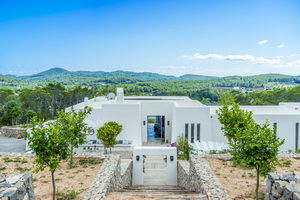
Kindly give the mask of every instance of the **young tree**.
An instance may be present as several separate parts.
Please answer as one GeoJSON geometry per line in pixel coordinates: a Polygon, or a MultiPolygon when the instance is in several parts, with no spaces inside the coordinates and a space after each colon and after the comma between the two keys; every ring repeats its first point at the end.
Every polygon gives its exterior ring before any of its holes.
{"type": "Polygon", "coordinates": [[[105,126],[100,127],[97,131],[97,138],[101,140],[104,146],[105,150],[105,153],[107,148],[110,148],[110,154],[111,152],[111,148],[115,146],[117,143],[116,139],[119,134],[122,130],[122,125],[120,125],[116,122],[108,122],[103,125],[105,126]]]}
{"type": "Polygon", "coordinates": [[[226,137],[227,137],[228,141],[232,141],[235,142],[243,131],[248,128],[249,125],[255,121],[252,117],[252,112],[250,112],[240,109],[239,105],[238,104],[234,104],[231,106],[225,105],[217,111],[218,117],[219,120],[222,125],[221,129],[226,137]]]}
{"type": "Polygon", "coordinates": [[[58,112],[58,116],[56,120],[56,124],[60,127],[58,131],[60,132],[58,133],[64,136],[66,141],[69,145],[69,151],[70,159],[69,166],[72,167],[74,166],[73,158],[74,152],[74,148],[78,148],[79,144],[84,144],[86,141],[86,135],[90,133],[93,129],[87,125],[84,121],[87,115],[91,113],[92,109],[90,107],[86,107],[81,111],[76,112],[73,108],[72,108],[70,112],[64,112],[63,110],[58,112]]]}
{"type": "Polygon", "coordinates": [[[61,135],[59,129],[61,128],[54,122],[49,122],[46,124],[34,117],[32,120],[32,127],[31,132],[26,134],[26,136],[30,149],[34,151],[35,155],[35,159],[36,167],[35,172],[43,171],[45,168],[49,167],[50,173],[51,171],[53,194],[53,200],[55,200],[56,195],[55,176],[55,172],[57,168],[59,168],[61,161],[67,159],[69,155],[69,145],[65,140],[65,136],[61,135]]]}
{"type": "Polygon", "coordinates": [[[183,137],[184,136],[180,136],[178,139],[178,158],[182,160],[189,160],[190,158],[190,153],[191,153],[193,149],[191,145],[189,144],[188,139],[183,137]]]}
{"type": "Polygon", "coordinates": [[[256,199],[258,199],[259,181],[259,175],[265,175],[274,169],[278,161],[277,157],[280,147],[284,142],[284,140],[279,139],[276,134],[276,130],[269,128],[268,122],[262,125],[257,124],[252,117],[252,112],[242,111],[236,103],[230,108],[226,105],[218,111],[219,119],[225,136],[227,137],[230,148],[230,152],[233,157],[233,161],[237,164],[241,164],[250,168],[255,168],[257,177],[256,190],[256,199]]]}
{"type": "Polygon", "coordinates": [[[221,94],[220,92],[218,103],[221,105],[231,105],[235,103],[235,95],[231,92],[222,92],[221,94]]]}
{"type": "Polygon", "coordinates": [[[258,199],[259,181],[259,176],[261,175],[266,176],[269,172],[273,171],[277,164],[278,164],[278,160],[277,156],[281,146],[284,142],[284,140],[278,138],[276,132],[269,127],[269,123],[267,122],[261,125],[255,123],[251,123],[243,132],[240,136],[237,143],[231,142],[229,143],[231,147],[232,151],[231,151],[237,163],[241,163],[245,164],[248,168],[254,168],[256,171],[256,199],[258,199]]]}

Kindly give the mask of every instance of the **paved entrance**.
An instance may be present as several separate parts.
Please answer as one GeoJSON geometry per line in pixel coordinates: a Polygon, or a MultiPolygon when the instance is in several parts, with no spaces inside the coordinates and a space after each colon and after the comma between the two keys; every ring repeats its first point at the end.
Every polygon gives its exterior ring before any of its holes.
{"type": "Polygon", "coordinates": [[[132,184],[135,185],[177,185],[177,149],[174,147],[152,147],[134,147],[133,152],[133,167],[132,184]]]}
{"type": "Polygon", "coordinates": [[[167,156],[153,155],[155,156],[148,155],[146,156],[144,156],[144,161],[143,166],[144,164],[144,170],[143,185],[166,185],[167,163],[167,156]]]}

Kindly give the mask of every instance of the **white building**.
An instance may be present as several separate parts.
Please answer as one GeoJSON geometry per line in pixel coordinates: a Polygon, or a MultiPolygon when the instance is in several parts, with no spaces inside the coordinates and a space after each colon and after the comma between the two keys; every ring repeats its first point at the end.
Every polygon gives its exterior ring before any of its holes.
{"type": "MultiPolygon", "coordinates": [[[[76,111],[82,109],[86,106],[92,107],[92,113],[87,117],[86,122],[96,130],[106,122],[111,121],[117,122],[124,127],[118,138],[120,145],[135,146],[152,145],[176,142],[179,136],[187,137],[191,143],[197,143],[197,141],[208,141],[226,143],[226,139],[223,135],[216,111],[221,107],[217,106],[207,106],[202,104],[198,101],[186,97],[178,96],[124,96],[123,89],[118,88],[116,98],[97,97],[89,100],[86,98],[83,102],[73,106],[76,111]]],[[[280,138],[284,138],[285,142],[282,148],[283,151],[299,149],[300,103],[281,103],[277,106],[241,106],[241,108],[253,112],[254,119],[259,123],[264,123],[267,119],[271,125],[277,126],[277,133],[280,138]]],[[[97,143],[96,133],[88,136],[88,140],[93,143],[97,143]]],[[[70,110],[70,107],[65,110],[70,110]]]]}

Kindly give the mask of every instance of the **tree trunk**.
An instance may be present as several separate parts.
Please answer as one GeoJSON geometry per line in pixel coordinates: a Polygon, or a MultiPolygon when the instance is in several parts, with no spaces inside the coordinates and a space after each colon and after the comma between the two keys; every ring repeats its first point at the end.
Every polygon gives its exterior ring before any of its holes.
{"type": "Polygon", "coordinates": [[[259,172],[260,174],[259,166],[257,166],[256,169],[257,176],[256,189],[256,200],[258,200],[258,196],[259,186],[259,172]]]}
{"type": "Polygon", "coordinates": [[[111,147],[110,149],[110,155],[111,153],[111,147]]]}
{"type": "Polygon", "coordinates": [[[73,145],[71,145],[71,150],[70,161],[69,165],[71,169],[73,166],[73,145]]]}
{"type": "Polygon", "coordinates": [[[55,180],[54,177],[54,172],[51,172],[52,181],[53,193],[53,198],[51,199],[55,200],[56,194],[55,180]]]}

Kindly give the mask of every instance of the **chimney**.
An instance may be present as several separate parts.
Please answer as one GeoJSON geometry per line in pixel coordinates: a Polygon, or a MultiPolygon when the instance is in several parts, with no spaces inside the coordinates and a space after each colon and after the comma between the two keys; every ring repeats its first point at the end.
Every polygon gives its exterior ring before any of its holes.
{"type": "Polygon", "coordinates": [[[123,88],[117,88],[117,102],[119,103],[123,102],[124,98],[124,93],[123,88]]]}
{"type": "Polygon", "coordinates": [[[84,100],[84,107],[88,106],[88,97],[85,97],[84,100]]]}

